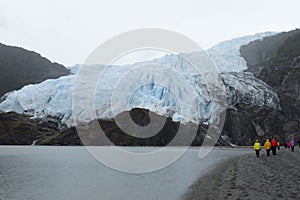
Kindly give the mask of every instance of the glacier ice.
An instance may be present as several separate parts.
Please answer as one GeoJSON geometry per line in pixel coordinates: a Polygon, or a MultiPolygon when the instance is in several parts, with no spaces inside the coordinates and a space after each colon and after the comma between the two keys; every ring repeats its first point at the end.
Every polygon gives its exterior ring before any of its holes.
{"type": "Polygon", "coordinates": [[[220,43],[207,50],[208,53],[214,61],[219,68],[220,72],[240,72],[246,69],[247,69],[247,64],[245,60],[241,57],[240,51],[240,47],[249,43],[252,41],[258,40],[262,40],[264,37],[268,37],[277,34],[276,32],[265,32],[263,33],[258,33],[258,34],[241,37],[226,41],[220,43]]]}
{"type": "Polygon", "coordinates": [[[230,108],[235,108],[235,105],[241,103],[248,104],[259,107],[266,107],[270,108],[274,110],[280,110],[280,101],[278,96],[276,92],[268,85],[264,82],[259,79],[255,78],[252,73],[245,73],[231,72],[229,73],[222,73],[221,75],[224,81],[226,89],[227,107],[230,108]]]}
{"type": "MultiPolygon", "coordinates": [[[[143,84],[131,91],[128,106],[117,109],[119,112],[135,108],[145,108],[162,115],[171,116],[174,121],[189,122],[194,122],[196,123],[209,121],[215,105],[211,100],[208,88],[202,74],[200,74],[180,55],[165,55],[164,57],[136,64],[119,66],[115,65],[107,67],[102,65],[84,66],[89,68],[83,75],[83,80],[88,80],[91,74],[103,74],[102,78],[96,87],[94,99],[95,101],[95,116],[92,118],[110,118],[116,115],[111,108],[111,103],[116,103],[119,101],[112,98],[117,87],[121,79],[124,79],[124,83],[134,81],[136,77],[141,77],[149,82],[143,84]],[[130,73],[141,65],[153,64],[167,66],[166,70],[161,70],[161,74],[153,75],[150,70],[141,70],[134,76],[130,73]],[[181,90],[175,75],[170,76],[170,71],[173,71],[186,82],[193,93],[192,98],[187,91],[181,90]],[[157,80],[160,76],[165,77],[164,84],[156,84],[157,80]],[[176,90],[177,85],[180,89],[176,90]]],[[[77,75],[81,65],[76,65],[71,69],[74,74],[56,79],[50,79],[38,84],[32,85],[28,85],[19,90],[6,95],[4,100],[0,105],[0,110],[7,112],[11,111],[33,115],[34,118],[39,118],[44,119],[49,116],[59,119],[61,123],[71,126],[76,125],[75,117],[84,122],[88,122],[92,119],[84,105],[88,106],[90,97],[86,91],[92,89],[83,81],[78,83],[77,79],[77,75]],[[73,112],[72,98],[75,87],[75,82],[85,88],[76,99],[83,103],[75,109],[76,113],[73,112]]],[[[236,104],[241,103],[251,104],[257,106],[263,106],[275,109],[280,109],[278,96],[267,84],[255,78],[250,74],[241,72],[247,67],[244,59],[240,57],[239,50],[240,46],[261,38],[274,34],[275,33],[265,33],[252,36],[248,36],[227,41],[215,46],[207,51],[219,68],[226,90],[227,107],[234,108],[236,104]]]]}

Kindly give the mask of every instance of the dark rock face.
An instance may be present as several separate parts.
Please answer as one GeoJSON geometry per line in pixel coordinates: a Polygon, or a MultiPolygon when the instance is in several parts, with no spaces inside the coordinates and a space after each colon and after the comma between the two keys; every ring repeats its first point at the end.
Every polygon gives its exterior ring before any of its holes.
{"type": "Polygon", "coordinates": [[[64,146],[75,146],[82,145],[80,138],[79,138],[77,133],[76,128],[72,127],[73,128],[68,128],[54,134],[48,137],[44,137],[37,140],[35,144],[36,145],[45,145],[64,146]]]}
{"type": "Polygon", "coordinates": [[[0,116],[0,144],[3,145],[29,145],[33,144],[34,141],[42,138],[49,137],[55,134],[58,134],[58,131],[54,129],[38,124],[36,121],[32,120],[27,116],[14,113],[1,113],[0,116]]]}
{"type": "MultiPolygon", "coordinates": [[[[255,76],[270,85],[279,95],[282,112],[280,118],[284,118],[277,122],[284,133],[290,137],[293,136],[299,137],[300,129],[300,51],[300,30],[295,30],[289,32],[276,35],[265,39],[261,41],[255,41],[241,48],[241,53],[247,62],[250,72],[253,72],[255,76]]],[[[263,119],[262,115],[261,119],[263,119]]]]}
{"type": "MultiPolygon", "coordinates": [[[[279,49],[284,46],[284,45],[288,39],[300,33],[300,30],[293,30],[295,31],[285,32],[276,35],[264,38],[262,41],[259,40],[251,42],[248,44],[241,47],[240,51],[242,56],[247,62],[248,67],[248,71],[252,72],[257,78],[262,71],[262,70],[266,69],[265,63],[267,66],[271,63],[274,58],[278,56],[278,49],[279,49]]],[[[293,53],[291,51],[287,54],[292,53],[291,56],[294,57],[293,53]]]]}
{"type": "MultiPolygon", "coordinates": [[[[63,130],[61,133],[52,135],[51,137],[43,138],[37,141],[36,145],[83,145],[107,145],[130,146],[163,146],[170,145],[179,146],[188,144],[186,135],[196,132],[197,133],[191,144],[193,146],[199,146],[202,144],[207,132],[208,127],[203,125],[198,125],[190,123],[184,125],[177,122],[173,122],[171,118],[163,117],[162,118],[165,122],[164,126],[158,133],[151,137],[147,138],[138,138],[122,131],[116,123],[114,119],[100,120],[96,121],[95,123],[99,124],[107,137],[111,143],[107,143],[96,129],[90,128],[83,133],[79,139],[75,127],[63,130]],[[183,132],[181,137],[178,131],[180,127],[183,132]],[[178,137],[174,143],[173,139],[176,137],[178,137]]],[[[289,134],[296,130],[295,121],[285,122],[285,118],[283,114],[279,112],[275,112],[269,108],[261,108],[248,105],[239,104],[237,110],[229,109],[226,114],[226,119],[222,133],[216,144],[217,145],[227,146],[232,144],[241,145],[252,145],[256,139],[261,139],[262,142],[267,138],[273,138],[273,137],[282,142],[287,138],[289,134]],[[284,122],[287,126],[281,126],[284,122]]],[[[145,126],[149,123],[150,119],[149,115],[151,111],[142,109],[133,109],[129,113],[135,123],[140,126],[145,126]]],[[[128,112],[123,112],[116,117],[118,118],[124,116],[128,112]]]]}
{"type": "Polygon", "coordinates": [[[253,141],[257,139],[263,141],[267,138],[276,138],[278,141],[283,142],[291,135],[297,131],[297,126],[295,126],[296,121],[286,121],[286,117],[281,112],[272,110],[273,109],[262,107],[254,107],[250,105],[239,105],[237,110],[227,110],[225,124],[223,130],[223,134],[229,136],[231,143],[238,145],[252,145],[253,141]]]}
{"type": "MultiPolygon", "coordinates": [[[[101,120],[97,121],[103,130],[105,135],[111,143],[106,143],[106,141],[101,139],[99,132],[95,132],[92,128],[87,130],[87,134],[82,135],[79,137],[75,127],[58,130],[58,125],[54,126],[53,124],[42,123],[32,120],[27,116],[14,113],[2,113],[0,116],[0,145],[30,145],[34,143],[37,145],[86,145],[110,145],[112,144],[122,146],[165,146],[167,145],[178,146],[190,144],[195,145],[201,145],[205,136],[207,130],[205,126],[199,126],[195,124],[190,124],[180,125],[180,123],[171,121],[171,118],[160,116],[165,123],[162,129],[156,134],[148,138],[140,138],[132,136],[121,130],[113,119],[101,120]],[[186,135],[191,134],[191,132],[197,133],[195,137],[188,144],[186,135]],[[181,126],[181,135],[177,136],[179,128],[181,126]],[[174,137],[178,138],[174,141],[174,137]]],[[[136,123],[141,126],[146,126],[145,122],[149,121],[149,117],[150,111],[142,109],[133,109],[130,114],[136,123]]],[[[116,117],[121,117],[128,112],[124,112],[116,117]]],[[[151,113],[153,115],[157,114],[151,113]]]]}
{"type": "MultiPolygon", "coordinates": [[[[109,143],[106,142],[99,131],[93,130],[92,126],[83,134],[79,136],[75,127],[69,128],[59,129],[60,126],[54,123],[40,123],[26,116],[14,113],[2,113],[0,116],[0,145],[30,145],[35,142],[35,145],[58,145],[62,146],[75,145],[107,145],[130,146],[164,146],[168,145],[175,146],[187,145],[198,146],[202,144],[207,132],[208,127],[204,125],[188,124],[181,124],[178,122],[173,122],[171,118],[160,116],[165,123],[162,129],[156,134],[147,138],[141,138],[135,137],[121,130],[114,119],[103,119],[96,121],[101,127],[109,143]],[[192,133],[197,133],[192,142],[188,141],[189,137],[186,137],[192,133]],[[182,132],[179,134],[179,127],[182,132]]],[[[226,146],[231,144],[242,145],[252,145],[254,139],[275,138],[283,142],[287,135],[297,130],[297,121],[292,121],[286,122],[283,114],[279,112],[275,112],[267,108],[259,108],[246,105],[239,105],[237,110],[231,109],[227,111],[225,125],[221,136],[216,145],[226,146]],[[285,127],[280,125],[285,123],[285,127]]],[[[156,115],[148,110],[142,109],[133,109],[129,113],[135,123],[140,126],[147,126],[151,120],[149,114],[156,115]]],[[[124,112],[117,116],[118,118],[127,116],[128,112],[124,112]]]]}
{"type": "Polygon", "coordinates": [[[56,78],[66,75],[70,74],[69,70],[63,66],[59,64],[50,62],[49,60],[34,52],[25,50],[25,49],[5,45],[0,43],[0,97],[6,93],[10,91],[19,89],[26,85],[35,83],[39,83],[47,79],[56,78]]]}
{"type": "MultiPolygon", "coordinates": [[[[59,135],[54,135],[48,138],[39,140],[36,144],[41,145],[94,145],[92,146],[102,145],[134,146],[167,146],[165,145],[179,146],[188,144],[197,145],[201,145],[205,136],[207,130],[205,126],[200,126],[193,124],[188,124],[182,125],[178,122],[174,122],[168,117],[159,116],[144,109],[134,109],[130,111],[124,112],[115,117],[124,121],[124,117],[128,117],[128,113],[136,124],[139,126],[146,126],[151,122],[150,114],[160,118],[165,122],[163,127],[155,135],[146,138],[136,137],[129,134],[121,130],[114,119],[102,119],[94,122],[104,131],[105,137],[99,131],[91,125],[93,122],[89,125],[89,128],[84,127],[83,133],[80,133],[80,140],[75,128],[70,128],[63,131],[59,135]],[[185,137],[192,132],[197,133],[190,143],[186,142],[189,138],[185,137]],[[182,134],[176,135],[178,134],[179,126],[181,126],[182,134]],[[108,138],[108,143],[104,138],[108,138]],[[176,136],[176,140],[172,140],[175,138],[176,136]]],[[[126,129],[131,127],[127,127],[126,129]]]]}

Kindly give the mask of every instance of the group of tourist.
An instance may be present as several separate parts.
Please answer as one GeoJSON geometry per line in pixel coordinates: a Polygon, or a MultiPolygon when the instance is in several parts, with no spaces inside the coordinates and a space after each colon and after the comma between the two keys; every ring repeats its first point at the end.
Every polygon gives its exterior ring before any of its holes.
{"type": "MultiPolygon", "coordinates": [[[[280,148],[281,144],[274,138],[270,141],[267,138],[263,146],[266,151],[267,156],[270,156],[270,151],[272,151],[272,153],[275,157],[277,149],[280,150],[280,148]]],[[[291,149],[292,152],[294,152],[294,150],[296,143],[294,139],[292,138],[291,140],[284,143],[285,148],[287,148],[291,149]]],[[[260,140],[256,140],[255,144],[254,145],[254,149],[256,153],[256,157],[257,155],[258,159],[260,155],[261,145],[259,141],[260,140]]]]}

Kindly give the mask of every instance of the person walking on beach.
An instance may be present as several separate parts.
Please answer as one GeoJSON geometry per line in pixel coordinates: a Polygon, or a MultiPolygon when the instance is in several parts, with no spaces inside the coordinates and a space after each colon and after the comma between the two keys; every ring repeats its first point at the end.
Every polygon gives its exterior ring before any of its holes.
{"type": "Polygon", "coordinates": [[[259,158],[259,153],[261,149],[261,146],[258,140],[257,139],[254,145],[254,149],[256,153],[257,158],[259,158]]]}
{"type": "Polygon", "coordinates": [[[266,150],[267,156],[270,156],[271,145],[271,141],[270,143],[269,139],[266,139],[266,141],[264,145],[264,147],[266,150]]]}
{"type": "Polygon", "coordinates": [[[292,138],[291,142],[290,140],[291,151],[294,152],[295,142],[296,141],[292,138]]]}
{"type": "Polygon", "coordinates": [[[276,153],[277,142],[274,137],[271,142],[271,147],[273,156],[277,154],[276,153]]]}

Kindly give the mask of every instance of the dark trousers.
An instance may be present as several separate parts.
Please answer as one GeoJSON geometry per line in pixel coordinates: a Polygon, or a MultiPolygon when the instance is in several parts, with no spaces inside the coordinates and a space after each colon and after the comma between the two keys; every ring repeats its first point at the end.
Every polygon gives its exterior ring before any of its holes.
{"type": "Polygon", "coordinates": [[[294,152],[294,146],[291,146],[291,151],[294,152]]]}
{"type": "Polygon", "coordinates": [[[270,156],[270,150],[272,149],[266,149],[267,156],[270,156]]]}
{"type": "Polygon", "coordinates": [[[272,149],[272,154],[275,155],[276,155],[276,146],[274,146],[270,149],[272,149]]]}
{"type": "Polygon", "coordinates": [[[260,150],[255,150],[257,158],[258,157],[259,159],[259,154],[260,150]]]}

